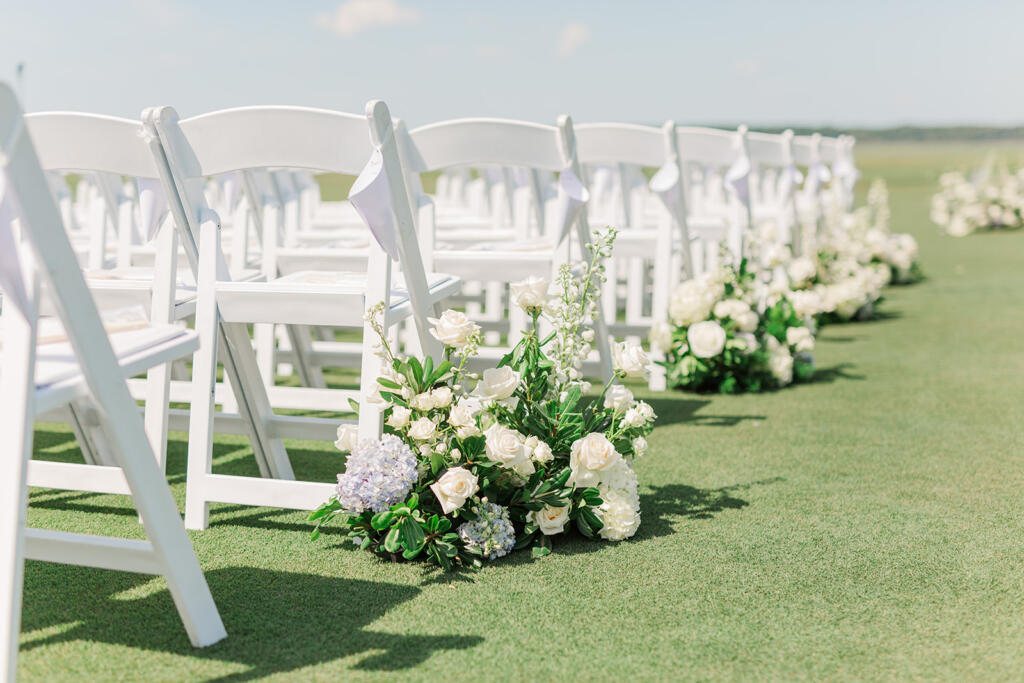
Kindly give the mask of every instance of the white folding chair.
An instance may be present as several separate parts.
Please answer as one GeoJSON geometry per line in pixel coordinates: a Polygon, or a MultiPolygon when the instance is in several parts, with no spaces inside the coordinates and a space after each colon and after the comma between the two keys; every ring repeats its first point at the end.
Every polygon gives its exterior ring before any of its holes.
{"type": "Polygon", "coordinates": [[[317,325],[363,329],[361,393],[292,387],[291,392],[313,392],[319,409],[351,413],[347,399],[359,400],[359,434],[378,437],[382,428],[379,408],[365,396],[381,373],[381,361],[374,352],[375,335],[363,317],[368,308],[385,301],[387,327],[412,317],[421,349],[439,359],[440,345],[429,333],[426,317],[437,312],[437,302],[459,291],[459,278],[424,272],[396,149],[390,115],[383,102],[370,102],[366,118],[332,111],[290,107],[252,107],[216,112],[180,121],[172,107],[154,108],[144,113],[144,122],[154,139],[172,211],[197,274],[198,298],[196,326],[203,344],[194,361],[186,500],[186,527],[206,528],[210,501],[312,510],[333,492],[334,484],[296,481],[282,438],[334,440],[338,420],[275,415],[259,372],[246,324],[317,325]],[[206,205],[201,188],[206,177],[247,169],[272,167],[300,168],[346,174],[362,173],[356,187],[368,201],[362,208],[380,245],[370,248],[368,268],[361,272],[313,271],[295,273],[267,282],[235,282],[229,277],[219,239],[218,217],[206,205]],[[212,450],[214,429],[240,430],[249,435],[263,479],[212,474],[212,450]],[[217,360],[219,356],[239,409],[237,416],[215,411],[217,360]],[[392,259],[400,262],[403,278],[391,276],[392,259]]]}
{"type": "Polygon", "coordinates": [[[0,211],[0,273],[4,291],[2,368],[0,372],[0,393],[3,397],[0,426],[6,472],[0,479],[0,632],[0,656],[3,660],[2,679],[15,678],[25,558],[165,576],[192,644],[206,647],[227,635],[162,473],[158,469],[124,377],[196,349],[196,335],[176,327],[151,328],[133,333],[129,340],[113,335],[119,354],[112,348],[62,225],[60,215],[28,135],[18,103],[7,84],[0,84],[0,184],[4,207],[0,211]],[[140,513],[149,542],[29,528],[25,524],[35,415],[86,396],[94,403],[114,467],[76,465],[83,476],[117,481],[116,492],[131,495],[140,513]],[[40,279],[46,284],[67,340],[64,344],[37,346],[40,279]],[[20,241],[10,216],[16,214],[20,241]]]}
{"type": "MultiPolygon", "coordinates": [[[[586,199],[579,180],[580,171],[575,134],[570,117],[561,116],[557,127],[513,120],[474,118],[450,120],[419,127],[400,137],[400,150],[409,193],[417,210],[417,225],[426,260],[442,272],[449,272],[465,281],[511,283],[532,276],[550,278],[559,264],[569,259],[568,238],[574,225],[578,248],[585,257],[584,245],[590,244],[591,234],[585,211],[580,210],[586,199]],[[537,237],[506,242],[487,240],[472,246],[461,240],[450,248],[440,248],[437,215],[432,201],[422,190],[419,174],[455,167],[485,167],[495,165],[525,169],[540,174],[559,173],[559,197],[552,202],[543,225],[534,226],[537,237]]],[[[596,358],[584,364],[584,374],[611,378],[610,338],[601,305],[598,301],[595,329],[596,358]]],[[[525,315],[511,305],[508,312],[509,343],[525,328],[525,315]]],[[[481,363],[498,356],[502,349],[483,347],[481,351],[481,363]]]]}

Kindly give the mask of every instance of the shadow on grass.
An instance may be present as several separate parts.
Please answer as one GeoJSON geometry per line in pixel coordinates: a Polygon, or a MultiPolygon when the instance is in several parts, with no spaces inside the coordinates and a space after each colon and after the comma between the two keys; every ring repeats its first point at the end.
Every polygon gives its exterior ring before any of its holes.
{"type": "Polygon", "coordinates": [[[206,649],[191,648],[166,587],[139,598],[120,595],[150,581],[147,576],[29,561],[26,570],[22,633],[59,627],[60,633],[36,638],[23,636],[22,651],[69,642],[100,642],[244,666],[244,670],[219,676],[218,681],[243,681],[291,671],[343,658],[369,654],[353,666],[364,671],[398,671],[415,667],[437,651],[472,649],[484,640],[473,635],[414,635],[370,631],[366,627],[399,605],[416,597],[422,591],[419,587],[245,567],[229,567],[205,573],[229,637],[206,649]]]}
{"type": "Polygon", "coordinates": [[[735,426],[740,423],[747,420],[761,421],[767,418],[763,415],[708,415],[696,414],[700,409],[710,404],[712,400],[684,398],[680,392],[675,392],[680,398],[652,398],[647,400],[657,415],[656,425],[660,427],[676,424],[690,424],[702,426],[735,426]]]}
{"type": "Polygon", "coordinates": [[[850,372],[851,368],[856,367],[851,363],[844,362],[827,368],[820,368],[816,369],[813,378],[807,383],[811,384],[832,383],[839,379],[862,381],[866,379],[866,375],[850,372]]]}
{"type": "Polygon", "coordinates": [[[721,511],[742,509],[748,505],[748,501],[733,494],[755,486],[783,481],[780,477],[774,479],[710,489],[699,488],[683,484],[669,484],[653,488],[652,493],[640,495],[640,507],[643,521],[637,534],[638,539],[658,537],[673,533],[673,522],[682,519],[710,519],[721,511]]]}

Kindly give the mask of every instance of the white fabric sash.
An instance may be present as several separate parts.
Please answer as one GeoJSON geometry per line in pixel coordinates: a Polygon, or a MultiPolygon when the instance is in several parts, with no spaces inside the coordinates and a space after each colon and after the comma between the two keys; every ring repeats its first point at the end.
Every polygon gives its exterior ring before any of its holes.
{"type": "Polygon", "coordinates": [[[832,176],[831,172],[828,167],[820,161],[816,161],[809,166],[807,176],[807,180],[805,187],[809,194],[815,194],[823,185],[831,180],[832,176]]]}
{"type": "Polygon", "coordinates": [[[787,204],[791,198],[795,190],[803,181],[803,175],[794,164],[790,164],[780,171],[778,190],[779,203],[781,207],[787,204]]]}
{"type": "Polygon", "coordinates": [[[572,171],[571,167],[567,167],[561,171],[558,180],[558,221],[556,225],[558,232],[558,244],[562,243],[568,235],[570,226],[576,219],[584,205],[590,200],[590,194],[577,175],[572,171]]]}
{"type": "Polygon", "coordinates": [[[379,149],[374,151],[366,165],[357,178],[349,193],[349,200],[368,227],[381,248],[394,260],[399,260],[398,244],[392,208],[389,182],[383,166],[382,154],[379,149]]]}
{"type": "Polygon", "coordinates": [[[683,221],[680,191],[680,174],[678,164],[672,160],[661,166],[648,183],[649,189],[657,195],[677,224],[682,225],[683,221]]]}
{"type": "Polygon", "coordinates": [[[741,151],[740,155],[725,173],[724,178],[725,185],[734,193],[741,203],[746,204],[749,198],[749,179],[752,168],[750,160],[745,151],[741,151]]]}
{"type": "Polygon", "coordinates": [[[843,156],[838,159],[831,170],[832,175],[840,181],[847,192],[852,192],[860,175],[859,171],[849,158],[843,156]]]}
{"type": "Polygon", "coordinates": [[[155,237],[164,217],[169,213],[169,206],[162,185],[158,179],[140,178],[138,182],[139,205],[141,222],[140,226],[147,241],[151,241],[155,237]]]}

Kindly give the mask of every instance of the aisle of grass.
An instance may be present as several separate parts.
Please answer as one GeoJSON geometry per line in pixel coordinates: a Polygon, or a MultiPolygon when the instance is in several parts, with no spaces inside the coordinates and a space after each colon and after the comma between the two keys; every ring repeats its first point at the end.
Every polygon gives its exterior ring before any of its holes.
{"type": "MultiPolygon", "coordinates": [[[[411,679],[583,679],[754,677],[912,678],[1010,677],[1024,670],[1024,501],[1023,270],[1024,234],[986,235],[957,241],[938,236],[927,222],[927,202],[939,169],[982,158],[978,149],[861,150],[866,180],[881,174],[890,178],[895,228],[916,234],[929,281],[889,292],[881,321],[827,328],[818,347],[819,381],[770,395],[737,397],[649,396],[661,419],[641,464],[643,524],[635,539],[615,546],[578,540],[558,544],[554,556],[535,562],[527,553],[477,572],[445,576],[419,565],[387,564],[342,545],[330,534],[311,544],[302,513],[215,506],[212,529],[192,536],[231,637],[202,652],[189,648],[162,579],[33,563],[27,566],[21,664],[23,679],[245,679],[269,675],[298,679],[366,676],[411,679]]],[[[36,490],[29,520],[44,527],[139,535],[134,513],[125,498],[36,490]]],[[[298,473],[328,479],[340,458],[325,444],[305,444],[295,460],[298,473]]],[[[218,439],[217,462],[221,470],[256,474],[242,440],[218,439]]],[[[38,451],[69,458],[75,446],[66,432],[39,433],[38,451]]],[[[183,435],[176,435],[168,470],[179,503],[184,491],[183,435]]]]}

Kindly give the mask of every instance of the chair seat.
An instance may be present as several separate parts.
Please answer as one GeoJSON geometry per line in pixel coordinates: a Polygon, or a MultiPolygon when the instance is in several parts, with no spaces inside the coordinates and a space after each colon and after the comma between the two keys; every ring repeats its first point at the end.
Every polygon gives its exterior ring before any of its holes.
{"type": "MultiPolygon", "coordinates": [[[[253,283],[217,282],[217,299],[222,318],[229,322],[268,323],[335,326],[361,326],[366,305],[377,303],[365,301],[369,278],[365,272],[307,270],[294,272],[269,282],[253,283]]],[[[442,273],[428,273],[427,278],[430,303],[437,303],[462,289],[460,277],[442,273]]],[[[411,313],[411,303],[401,273],[392,276],[391,304],[388,316],[392,321],[404,318],[411,313]]]]}
{"type": "MultiPolygon", "coordinates": [[[[110,342],[126,379],[157,365],[189,355],[198,348],[198,336],[196,332],[180,326],[151,326],[143,322],[135,323],[126,322],[118,324],[107,323],[110,342]]],[[[66,339],[58,320],[46,325],[48,319],[43,319],[40,325],[40,342],[37,347],[36,382],[37,413],[44,413],[86,393],[87,389],[71,344],[66,339]]]]}

